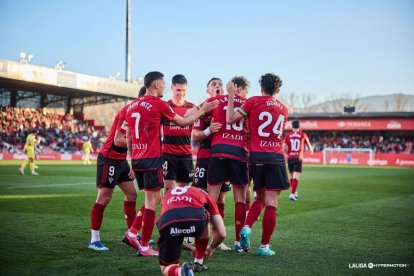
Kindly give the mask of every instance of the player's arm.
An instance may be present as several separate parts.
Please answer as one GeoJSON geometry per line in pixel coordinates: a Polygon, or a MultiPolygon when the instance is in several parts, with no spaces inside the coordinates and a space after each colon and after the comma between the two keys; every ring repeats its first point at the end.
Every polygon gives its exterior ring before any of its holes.
{"type": "Polygon", "coordinates": [[[222,243],[226,236],[226,231],[224,223],[222,218],[220,214],[216,214],[211,216],[211,221],[215,230],[216,230],[216,234],[213,239],[211,243],[206,250],[206,257],[207,257],[211,256],[212,252],[216,247],[222,243]]]}
{"type": "Polygon", "coordinates": [[[222,125],[221,123],[215,122],[214,123],[214,119],[212,119],[210,125],[210,126],[203,130],[195,129],[193,129],[192,136],[193,140],[197,142],[199,142],[205,139],[210,136],[210,135],[219,131],[222,125]]]}
{"type": "Polygon", "coordinates": [[[305,143],[311,153],[313,154],[313,148],[310,142],[308,137],[306,135],[304,142],[305,140],[305,143]]]}
{"type": "Polygon", "coordinates": [[[125,148],[127,148],[127,145],[126,134],[121,132],[121,131],[116,130],[115,134],[114,141],[115,146],[125,148]]]}
{"type": "Polygon", "coordinates": [[[129,155],[131,156],[131,160],[132,158],[132,144],[131,133],[129,127],[126,130],[126,143],[129,155]]]}
{"type": "Polygon", "coordinates": [[[218,99],[214,101],[208,103],[204,103],[201,108],[189,116],[184,118],[177,114],[173,117],[172,122],[182,127],[185,127],[190,125],[204,114],[209,112],[218,105],[218,99]]]}
{"type": "Polygon", "coordinates": [[[242,118],[243,120],[243,115],[237,112],[234,112],[234,99],[237,88],[237,84],[236,86],[233,82],[229,82],[227,85],[228,99],[228,103],[226,113],[226,122],[227,124],[231,124],[240,121],[242,118]]]}

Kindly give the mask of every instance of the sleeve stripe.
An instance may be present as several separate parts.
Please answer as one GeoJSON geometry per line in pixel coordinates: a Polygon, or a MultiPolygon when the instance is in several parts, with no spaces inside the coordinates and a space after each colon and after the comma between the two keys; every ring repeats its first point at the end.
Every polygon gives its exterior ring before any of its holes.
{"type": "Polygon", "coordinates": [[[240,107],[237,111],[243,115],[245,116],[249,115],[241,108],[240,107]]]}

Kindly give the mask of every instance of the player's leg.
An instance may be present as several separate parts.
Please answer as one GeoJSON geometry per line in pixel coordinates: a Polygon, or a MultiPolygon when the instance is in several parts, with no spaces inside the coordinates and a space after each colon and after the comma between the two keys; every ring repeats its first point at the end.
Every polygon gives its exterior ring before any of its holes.
{"type": "Polygon", "coordinates": [[[181,245],[183,240],[182,236],[175,237],[171,237],[166,231],[162,231],[159,238],[158,242],[159,254],[159,260],[160,268],[162,275],[167,276],[177,276],[184,275],[188,276],[193,275],[192,267],[189,262],[184,262],[180,267],[179,263],[179,259],[181,255],[181,245]]]}
{"type": "Polygon", "coordinates": [[[235,245],[234,250],[240,253],[243,251],[240,245],[240,232],[245,224],[246,214],[246,187],[248,184],[249,179],[248,176],[248,170],[247,163],[239,161],[233,160],[229,160],[230,165],[230,169],[228,177],[233,188],[233,193],[235,205],[234,212],[235,238],[235,245]]]}
{"type": "Polygon", "coordinates": [[[20,172],[23,176],[24,174],[25,167],[29,164],[29,159],[27,156],[26,158],[22,163],[19,169],[20,172]]]}
{"type": "Polygon", "coordinates": [[[177,163],[176,165],[177,160],[168,157],[164,157],[164,162],[162,166],[164,182],[164,192],[167,192],[168,190],[173,188],[177,186],[176,180],[177,174],[177,163]]]}
{"type": "Polygon", "coordinates": [[[128,230],[132,225],[135,219],[136,213],[136,205],[137,193],[133,181],[129,181],[125,182],[122,182],[118,185],[124,194],[124,212],[127,225],[128,230]]]}
{"type": "Polygon", "coordinates": [[[194,165],[192,160],[177,160],[176,182],[176,185],[182,187],[187,186],[190,184],[194,177],[194,165]]]}
{"type": "Polygon", "coordinates": [[[156,251],[149,246],[149,244],[153,231],[155,223],[155,211],[161,200],[160,188],[161,189],[163,185],[162,167],[154,171],[144,172],[145,208],[143,213],[142,222],[142,233],[141,246],[139,249],[139,254],[143,256],[158,256],[158,251],[156,251]]]}
{"type": "Polygon", "coordinates": [[[270,243],[271,237],[274,231],[276,226],[277,214],[277,203],[280,196],[280,191],[270,190],[266,190],[265,195],[265,209],[262,224],[262,233],[261,244],[259,249],[257,253],[259,255],[273,255],[276,253],[270,249],[270,243]]]}
{"type": "Polygon", "coordinates": [[[210,230],[208,226],[208,223],[206,223],[205,227],[202,233],[199,237],[195,238],[195,251],[194,255],[195,259],[194,260],[194,264],[193,268],[195,272],[200,272],[204,271],[208,269],[204,264],[204,255],[206,250],[208,246],[210,235],[210,230]]]}
{"type": "Polygon", "coordinates": [[[99,251],[105,251],[110,250],[102,244],[100,240],[100,230],[102,223],[103,219],[104,211],[107,205],[110,201],[112,197],[113,192],[113,188],[103,187],[98,189],[98,195],[95,203],[92,208],[90,217],[91,221],[91,241],[88,248],[99,251]]]}
{"type": "Polygon", "coordinates": [[[297,194],[297,190],[299,183],[299,178],[301,173],[297,171],[294,171],[292,175],[291,184],[292,185],[291,194],[295,199],[296,200],[298,199],[297,194]]]}

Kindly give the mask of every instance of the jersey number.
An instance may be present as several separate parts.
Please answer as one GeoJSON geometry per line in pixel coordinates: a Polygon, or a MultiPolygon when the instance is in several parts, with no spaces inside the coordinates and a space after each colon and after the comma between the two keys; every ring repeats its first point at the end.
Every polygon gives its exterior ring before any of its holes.
{"type": "Polygon", "coordinates": [[[131,117],[136,118],[135,123],[135,138],[138,139],[139,137],[139,124],[141,116],[140,113],[136,112],[134,112],[131,117]]]}
{"type": "Polygon", "coordinates": [[[171,192],[172,195],[180,195],[187,192],[187,187],[176,187],[172,189],[171,192]]]}
{"type": "MultiPolygon", "coordinates": [[[[264,132],[264,128],[271,124],[273,118],[271,113],[266,111],[264,111],[259,114],[259,120],[264,122],[259,126],[258,131],[259,136],[264,137],[269,137],[271,133],[267,132],[264,132]]],[[[279,115],[278,119],[273,127],[272,132],[280,138],[283,132],[283,124],[285,117],[284,115],[279,115]]]]}
{"type": "Polygon", "coordinates": [[[292,139],[290,140],[291,144],[291,150],[296,152],[299,151],[300,145],[300,140],[298,139],[292,139]]]}
{"type": "MultiPolygon", "coordinates": [[[[243,130],[243,123],[244,119],[242,119],[238,122],[234,123],[230,125],[231,124],[226,124],[226,130],[231,130],[232,127],[235,131],[239,131],[243,130]]],[[[236,107],[238,108],[234,108],[234,112],[235,112],[240,108],[236,107]]],[[[223,106],[225,107],[223,108],[226,112],[227,109],[227,106],[223,106]]]]}

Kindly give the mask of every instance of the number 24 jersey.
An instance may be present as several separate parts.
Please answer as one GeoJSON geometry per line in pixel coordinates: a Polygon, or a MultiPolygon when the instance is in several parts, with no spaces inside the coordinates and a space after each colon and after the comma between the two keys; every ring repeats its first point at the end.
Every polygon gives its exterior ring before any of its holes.
{"type": "Polygon", "coordinates": [[[278,100],[270,96],[253,96],[248,99],[238,111],[244,116],[249,117],[251,150],[250,159],[252,163],[269,163],[283,165],[285,164],[283,153],[283,139],[282,137],[288,115],[287,107],[278,100]]]}

